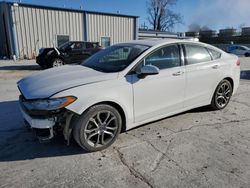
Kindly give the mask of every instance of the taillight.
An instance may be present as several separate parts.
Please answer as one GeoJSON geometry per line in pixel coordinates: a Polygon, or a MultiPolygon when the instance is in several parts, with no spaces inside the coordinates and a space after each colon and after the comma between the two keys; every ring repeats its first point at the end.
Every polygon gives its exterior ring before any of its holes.
{"type": "Polygon", "coordinates": [[[236,63],[237,66],[240,66],[240,60],[238,59],[236,63]]]}

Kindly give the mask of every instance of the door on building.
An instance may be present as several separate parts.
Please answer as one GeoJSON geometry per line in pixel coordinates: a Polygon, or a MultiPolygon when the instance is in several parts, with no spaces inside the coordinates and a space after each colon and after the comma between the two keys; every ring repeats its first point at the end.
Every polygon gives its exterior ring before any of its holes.
{"type": "Polygon", "coordinates": [[[109,47],[111,43],[110,42],[110,37],[101,37],[101,46],[104,48],[109,47]]]}
{"type": "Polygon", "coordinates": [[[69,36],[67,35],[57,35],[57,47],[58,47],[68,42],[69,42],[69,36]]]}

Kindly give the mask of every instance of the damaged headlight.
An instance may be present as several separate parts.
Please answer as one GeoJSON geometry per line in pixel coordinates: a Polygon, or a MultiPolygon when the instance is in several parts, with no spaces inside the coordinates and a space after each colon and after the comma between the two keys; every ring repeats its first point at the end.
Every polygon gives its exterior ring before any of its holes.
{"type": "Polygon", "coordinates": [[[68,97],[54,98],[55,99],[39,100],[27,101],[23,102],[23,104],[27,109],[31,111],[33,110],[37,110],[48,111],[57,110],[65,107],[74,102],[77,98],[73,96],[66,96],[68,97]]]}

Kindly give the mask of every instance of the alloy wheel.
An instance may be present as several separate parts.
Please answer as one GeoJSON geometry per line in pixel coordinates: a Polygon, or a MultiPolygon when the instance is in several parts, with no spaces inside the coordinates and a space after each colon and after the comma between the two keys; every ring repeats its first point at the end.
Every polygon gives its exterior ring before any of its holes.
{"type": "Polygon", "coordinates": [[[58,67],[64,65],[64,62],[60,59],[55,59],[53,63],[53,67],[58,67]]]}
{"type": "Polygon", "coordinates": [[[118,121],[116,117],[112,112],[108,111],[99,111],[89,119],[86,126],[85,125],[84,133],[84,137],[88,144],[89,145],[96,148],[99,148],[109,144],[113,139],[116,135],[118,130],[118,121]]]}
{"type": "Polygon", "coordinates": [[[221,108],[224,108],[228,103],[231,97],[232,90],[231,92],[231,87],[228,82],[225,82],[221,84],[217,90],[216,97],[216,101],[217,105],[221,108]]]}

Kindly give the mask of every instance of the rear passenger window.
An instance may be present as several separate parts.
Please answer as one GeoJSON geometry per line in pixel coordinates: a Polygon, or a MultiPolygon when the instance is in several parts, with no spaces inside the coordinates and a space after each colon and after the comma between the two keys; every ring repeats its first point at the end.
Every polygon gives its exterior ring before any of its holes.
{"type": "Polygon", "coordinates": [[[219,59],[221,57],[221,53],[217,51],[212,49],[208,49],[212,56],[213,60],[219,59]]]}
{"type": "Polygon", "coordinates": [[[153,65],[159,68],[160,69],[172,68],[175,67],[180,66],[180,57],[179,48],[177,45],[173,45],[171,46],[167,46],[160,49],[154,52],[145,59],[145,64],[148,65],[153,65]]]}
{"type": "Polygon", "coordinates": [[[196,45],[191,45],[187,44],[185,46],[187,65],[194,64],[205,62],[213,60],[212,59],[207,49],[204,47],[196,45]]]}

